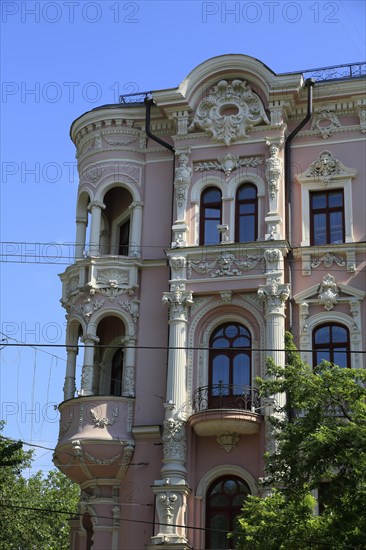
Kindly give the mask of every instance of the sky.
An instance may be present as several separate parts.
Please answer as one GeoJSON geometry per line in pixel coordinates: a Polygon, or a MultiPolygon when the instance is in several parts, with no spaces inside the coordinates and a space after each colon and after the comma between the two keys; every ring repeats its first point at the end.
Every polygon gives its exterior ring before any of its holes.
{"type": "Polygon", "coordinates": [[[32,471],[41,470],[46,474],[52,466],[52,451],[57,441],[59,416],[55,407],[62,401],[65,370],[65,310],[60,306],[61,284],[58,277],[72,261],[72,243],[75,239],[75,206],[78,182],[74,145],[68,136],[71,122],[83,113],[100,105],[118,102],[118,95],[175,87],[199,64],[211,57],[232,53],[245,54],[257,58],[277,73],[289,72],[358,62],[366,60],[365,31],[366,25],[365,2],[361,0],[331,1],[246,1],[242,2],[160,1],[3,1],[1,5],[1,131],[0,314],[0,418],[6,421],[4,435],[30,443],[36,451],[32,471]]]}

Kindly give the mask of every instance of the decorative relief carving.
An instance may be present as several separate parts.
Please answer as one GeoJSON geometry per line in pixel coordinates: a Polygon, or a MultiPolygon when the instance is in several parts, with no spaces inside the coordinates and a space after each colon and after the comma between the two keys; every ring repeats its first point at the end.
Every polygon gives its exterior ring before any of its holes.
{"type": "Polygon", "coordinates": [[[260,286],[257,292],[259,300],[264,303],[265,309],[266,314],[270,313],[273,314],[277,313],[282,315],[284,311],[284,306],[286,301],[289,297],[290,293],[290,288],[289,284],[279,284],[279,278],[274,278],[269,281],[267,285],[260,285],[260,286]]]}
{"type": "Polygon", "coordinates": [[[332,310],[337,302],[339,295],[339,290],[335,282],[335,278],[332,275],[328,274],[323,277],[323,281],[320,287],[318,295],[321,304],[324,305],[324,309],[328,311],[332,310]]]}
{"type": "Polygon", "coordinates": [[[301,330],[302,332],[306,332],[308,331],[307,320],[309,316],[309,304],[306,302],[302,302],[299,306],[300,311],[301,325],[301,330]]]}
{"type": "Polygon", "coordinates": [[[366,133],[366,108],[360,108],[358,112],[360,123],[360,130],[362,133],[366,133]]]}
{"type": "Polygon", "coordinates": [[[220,294],[223,304],[224,303],[228,304],[232,302],[232,291],[221,291],[220,294]]]}
{"type": "Polygon", "coordinates": [[[183,223],[185,219],[186,209],[186,202],[188,189],[191,182],[192,176],[192,168],[188,166],[189,160],[189,151],[184,151],[179,153],[178,152],[179,165],[175,171],[175,178],[174,182],[176,198],[177,212],[177,221],[182,221],[183,223]]]}
{"type": "Polygon", "coordinates": [[[132,138],[116,139],[109,139],[104,135],[103,137],[106,143],[112,146],[117,147],[121,146],[124,147],[133,143],[137,140],[137,136],[131,137],[132,138]]]}
{"type": "Polygon", "coordinates": [[[323,139],[327,139],[329,137],[334,134],[341,125],[338,118],[334,112],[326,109],[323,109],[314,115],[311,127],[311,130],[319,130],[320,135],[323,139]],[[329,124],[323,124],[328,123],[329,124]]]}
{"type": "Polygon", "coordinates": [[[68,295],[72,293],[78,289],[79,285],[79,275],[74,275],[76,276],[71,276],[66,285],[66,294],[68,295]]]}
{"type": "Polygon", "coordinates": [[[219,277],[223,277],[240,276],[245,271],[251,270],[259,264],[261,264],[262,271],[264,266],[264,260],[262,256],[244,256],[239,260],[233,253],[224,252],[217,257],[213,262],[206,261],[194,262],[190,260],[188,262],[187,276],[189,280],[192,276],[192,270],[203,275],[210,274],[210,277],[214,278],[219,277]],[[218,265],[219,269],[214,270],[218,265]]]}
{"type": "Polygon", "coordinates": [[[191,291],[184,291],[177,287],[170,292],[165,292],[162,299],[163,303],[168,304],[169,306],[169,316],[170,320],[187,320],[189,308],[193,302],[192,293],[191,291]]]}
{"type": "Polygon", "coordinates": [[[260,157],[240,157],[237,155],[227,154],[221,157],[218,157],[218,160],[201,162],[194,163],[194,171],[220,171],[224,172],[227,177],[234,171],[239,168],[246,167],[255,167],[263,163],[263,159],[260,157]]]}
{"type": "Polygon", "coordinates": [[[211,89],[209,93],[200,103],[189,129],[191,132],[196,127],[203,130],[212,136],[213,140],[225,143],[225,145],[229,145],[236,140],[248,137],[247,131],[253,126],[263,122],[270,124],[262,103],[258,95],[254,93],[246,81],[238,80],[234,80],[230,83],[225,80],[221,80],[218,84],[211,89]]]}
{"type": "Polygon", "coordinates": [[[331,153],[327,151],[323,151],[325,152],[320,153],[318,160],[311,164],[307,171],[309,176],[315,176],[320,178],[328,182],[332,179],[332,177],[340,172],[339,161],[333,157],[331,153]]]}
{"type": "Polygon", "coordinates": [[[234,448],[235,448],[239,440],[239,435],[236,433],[224,433],[224,434],[217,436],[216,440],[223,449],[228,453],[234,448]]]}
{"type": "Polygon", "coordinates": [[[165,459],[176,459],[185,460],[186,454],[186,429],[185,422],[181,420],[169,418],[164,421],[163,442],[163,451],[165,459]]]}
{"type": "Polygon", "coordinates": [[[268,183],[270,202],[270,212],[277,212],[277,203],[278,195],[280,184],[283,174],[283,161],[279,158],[279,154],[280,148],[283,144],[283,140],[277,140],[267,139],[266,143],[269,147],[270,158],[266,159],[266,169],[265,173],[268,183]]]}
{"type": "Polygon", "coordinates": [[[119,287],[124,285],[128,285],[129,281],[129,270],[124,270],[114,269],[110,268],[112,269],[107,269],[97,270],[96,276],[96,280],[97,284],[102,285],[113,287],[119,287]]]}
{"type": "Polygon", "coordinates": [[[334,263],[340,267],[344,267],[346,264],[345,260],[341,257],[329,252],[326,252],[322,257],[318,258],[314,258],[311,262],[311,268],[316,268],[320,266],[323,262],[324,267],[326,268],[330,268],[332,267],[334,263]]]}
{"type": "Polygon", "coordinates": [[[96,412],[92,409],[90,411],[93,421],[94,427],[97,428],[104,428],[109,425],[112,425],[117,421],[118,417],[118,408],[114,408],[112,412],[112,419],[110,420],[107,418],[99,418],[96,416],[96,412]]]}

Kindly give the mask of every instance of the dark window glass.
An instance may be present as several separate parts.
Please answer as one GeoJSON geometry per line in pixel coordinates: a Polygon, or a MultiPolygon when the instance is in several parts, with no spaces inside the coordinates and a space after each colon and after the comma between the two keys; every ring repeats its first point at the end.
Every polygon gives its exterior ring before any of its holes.
{"type": "Polygon", "coordinates": [[[329,324],[319,326],[313,333],[313,363],[314,367],[320,364],[323,359],[344,368],[350,367],[350,354],[349,333],[347,328],[341,325],[334,323],[329,323],[329,324]]]}
{"type": "Polygon", "coordinates": [[[251,184],[243,184],[238,189],[236,195],[235,231],[235,242],[248,242],[257,240],[258,234],[257,236],[258,217],[257,210],[258,212],[257,199],[257,190],[255,186],[251,184]]]}
{"type": "Polygon", "coordinates": [[[128,219],[120,226],[119,235],[119,242],[118,255],[127,256],[128,256],[129,251],[129,247],[130,225],[130,219],[128,219]]]}
{"type": "Polygon", "coordinates": [[[225,476],[214,481],[209,487],[206,498],[206,539],[205,548],[208,550],[218,549],[223,550],[235,548],[235,538],[228,539],[226,534],[236,530],[236,518],[240,515],[242,506],[246,496],[250,494],[250,490],[247,484],[242,480],[235,476],[225,476]]]}
{"type": "Polygon", "coordinates": [[[251,337],[249,331],[242,325],[235,323],[227,323],[217,328],[211,336],[210,341],[209,370],[209,404],[210,408],[220,408],[225,407],[225,400],[231,400],[237,396],[242,395],[248,392],[248,387],[251,382],[251,337]]]}
{"type": "Polygon", "coordinates": [[[122,384],[123,362],[123,350],[117,350],[114,355],[112,359],[111,372],[110,395],[120,396],[122,391],[122,384]]]}
{"type": "Polygon", "coordinates": [[[319,245],[344,242],[345,235],[344,226],[344,211],[343,190],[335,190],[324,192],[312,192],[310,196],[310,221],[311,225],[310,230],[311,245],[319,245]]]}
{"type": "Polygon", "coordinates": [[[205,189],[201,196],[200,215],[200,244],[205,245],[219,244],[220,240],[220,235],[216,225],[221,224],[222,216],[222,202],[221,191],[213,187],[205,189]]]}

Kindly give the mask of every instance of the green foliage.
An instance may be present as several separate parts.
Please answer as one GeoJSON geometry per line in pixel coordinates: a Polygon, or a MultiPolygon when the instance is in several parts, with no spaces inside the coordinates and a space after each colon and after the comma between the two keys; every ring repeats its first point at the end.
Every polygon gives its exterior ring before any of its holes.
{"type": "Polygon", "coordinates": [[[2,464],[0,471],[0,508],[1,512],[0,550],[69,550],[69,533],[68,520],[77,510],[79,494],[79,488],[58,471],[50,471],[45,479],[40,472],[26,478],[21,475],[21,471],[29,467],[31,463],[32,451],[23,451],[21,443],[15,443],[0,435],[0,460],[2,464]],[[70,514],[62,514],[51,512],[46,510],[67,510],[70,514]]]}
{"type": "Polygon", "coordinates": [[[237,547],[241,549],[255,549],[340,548],[366,548],[366,369],[343,369],[325,362],[314,369],[302,362],[296,350],[291,335],[286,335],[286,346],[288,350],[286,368],[279,367],[269,359],[267,363],[268,378],[257,380],[263,398],[286,393],[286,405],[282,407],[275,402],[271,423],[276,435],[275,449],[266,455],[266,476],[265,485],[272,490],[266,498],[250,497],[245,503],[240,521],[240,542],[237,547]],[[319,487],[322,482],[329,482],[322,515],[314,515],[315,503],[311,491],[319,487]]]}

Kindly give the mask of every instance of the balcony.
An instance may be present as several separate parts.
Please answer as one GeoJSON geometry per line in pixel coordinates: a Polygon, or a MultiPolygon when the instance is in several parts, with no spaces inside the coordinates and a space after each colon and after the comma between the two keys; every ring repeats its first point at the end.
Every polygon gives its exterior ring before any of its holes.
{"type": "Polygon", "coordinates": [[[259,431],[262,420],[262,415],[257,411],[260,411],[260,401],[258,390],[252,386],[231,385],[221,383],[211,386],[200,387],[195,391],[193,399],[193,413],[188,421],[198,436],[217,436],[227,433],[233,433],[247,435],[254,434],[259,431]]]}
{"type": "Polygon", "coordinates": [[[65,401],[59,406],[60,414],[60,427],[59,438],[54,455],[54,462],[56,466],[74,481],[79,483],[97,478],[108,478],[123,477],[132,457],[134,449],[134,439],[131,432],[133,416],[134,399],[130,398],[113,396],[93,396],[72,399],[65,401]]]}

